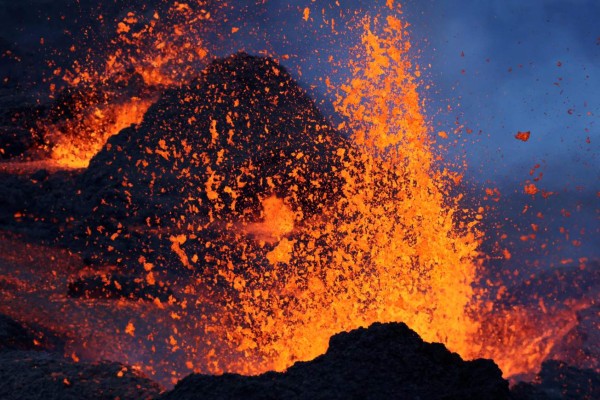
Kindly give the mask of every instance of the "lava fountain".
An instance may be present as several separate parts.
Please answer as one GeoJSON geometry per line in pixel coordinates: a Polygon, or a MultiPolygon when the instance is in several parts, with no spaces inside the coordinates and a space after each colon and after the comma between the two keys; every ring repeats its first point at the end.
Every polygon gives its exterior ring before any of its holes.
{"type": "MultiPolygon", "coordinates": [[[[146,116],[139,128],[118,134],[133,139],[109,141],[103,157],[118,147],[135,146],[126,158],[129,165],[135,165],[139,172],[115,170],[115,182],[128,189],[128,204],[135,204],[134,188],[150,183],[147,199],[179,191],[181,198],[156,225],[156,233],[170,239],[164,255],[149,246],[140,251],[148,283],[179,287],[185,300],[173,302],[178,321],[169,336],[170,353],[180,353],[198,371],[214,373],[226,371],[254,374],[269,370],[283,370],[296,361],[309,359],[325,352],[330,335],[378,321],[404,321],[427,340],[443,342],[466,357],[478,353],[474,338],[479,325],[469,312],[474,293],[472,285],[477,276],[478,216],[458,211],[458,198],[452,198],[449,191],[462,177],[444,168],[432,148],[431,130],[423,114],[417,81],[420,69],[410,61],[407,24],[395,16],[384,19],[365,17],[361,26],[364,31],[351,79],[340,88],[336,108],[347,119],[345,128],[353,134],[348,140],[334,131],[283,69],[271,60],[260,61],[240,55],[211,65],[196,88],[205,88],[168,95],[153,106],[162,113],[152,118],[146,116]],[[171,273],[155,267],[171,263],[171,273]],[[188,271],[173,278],[173,268],[188,271]],[[219,81],[216,77],[226,73],[227,79],[219,81]]],[[[89,223],[86,244],[108,241],[106,256],[96,258],[102,264],[112,255],[125,228],[119,222],[112,230],[103,226],[99,235],[92,219],[89,223]]],[[[115,262],[138,259],[121,251],[115,262]]],[[[92,166],[107,165],[122,156],[116,155],[92,166]]],[[[112,203],[110,209],[129,207],[112,203]]]]}
{"type": "MultiPolygon", "coordinates": [[[[394,17],[388,17],[384,24],[365,17],[361,60],[354,65],[354,77],[342,88],[337,107],[341,114],[347,117],[354,147],[347,151],[341,147],[336,154],[344,165],[339,173],[344,179],[339,200],[326,208],[318,220],[298,221],[299,226],[290,238],[282,238],[270,254],[271,272],[257,281],[249,280],[239,289],[233,310],[241,308],[249,328],[238,332],[239,349],[265,357],[266,365],[257,368],[256,364],[244,366],[243,371],[254,373],[270,369],[282,370],[297,360],[310,359],[324,352],[330,336],[335,332],[368,325],[376,321],[405,321],[427,340],[442,342],[467,357],[475,352],[473,338],[479,326],[469,313],[469,305],[473,297],[472,283],[477,275],[477,248],[480,234],[476,229],[477,220],[457,220],[456,199],[448,198],[451,185],[459,176],[447,170],[436,168],[429,129],[424,117],[415,79],[419,72],[408,58],[410,48],[405,23],[394,17]]],[[[236,332],[235,327],[227,327],[228,332],[236,332]]]]}

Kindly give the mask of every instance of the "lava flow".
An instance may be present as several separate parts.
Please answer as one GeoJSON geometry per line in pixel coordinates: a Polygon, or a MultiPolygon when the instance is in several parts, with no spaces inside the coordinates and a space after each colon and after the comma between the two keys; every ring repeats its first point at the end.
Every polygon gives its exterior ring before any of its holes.
{"type": "MultiPolygon", "coordinates": [[[[13,294],[0,310],[65,337],[65,354],[76,360],[108,358],[126,362],[170,385],[190,372],[258,374],[270,370],[284,370],[298,360],[309,360],[325,352],[331,335],[377,322],[403,321],[428,342],[441,342],[464,358],[493,357],[507,376],[536,371],[555,343],[574,326],[576,305],[543,318],[543,332],[531,327],[530,308],[493,305],[479,282],[486,262],[482,253],[484,208],[466,208],[460,185],[463,177],[444,162],[425,112],[420,86],[421,70],[413,58],[408,24],[401,18],[401,8],[388,1],[388,16],[363,16],[359,21],[360,41],[353,50],[350,78],[338,88],[334,108],[343,122],[335,129],[281,64],[273,59],[240,53],[224,58],[211,57],[200,39],[212,16],[200,6],[176,2],[164,14],[128,15],[118,23],[117,36],[101,68],[75,66],[71,72],[56,71],[67,83],[47,121],[41,123],[53,159],[67,167],[83,168],[75,179],[72,199],[57,200],[58,243],[76,254],[52,253],[53,257],[69,260],[68,267],[53,262],[42,286],[35,290],[35,271],[25,268],[0,282],[0,290],[13,294]]],[[[30,210],[15,215],[15,219],[47,222],[30,210]]],[[[43,261],[30,261],[42,270],[43,261]]]]}

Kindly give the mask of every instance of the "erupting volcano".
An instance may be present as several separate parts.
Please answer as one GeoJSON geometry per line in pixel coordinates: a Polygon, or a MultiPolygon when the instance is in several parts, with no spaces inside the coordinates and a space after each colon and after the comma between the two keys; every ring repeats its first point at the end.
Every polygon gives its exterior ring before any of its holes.
{"type": "MultiPolygon", "coordinates": [[[[195,398],[198,389],[211,398],[259,398],[263,390],[278,398],[310,398],[320,393],[327,398],[386,398],[395,393],[436,398],[546,398],[558,384],[562,393],[591,399],[598,394],[598,312],[600,265],[593,255],[541,270],[514,269],[509,282],[498,272],[498,260],[515,261],[505,232],[499,190],[477,187],[445,152],[451,126],[437,132],[426,112],[427,88],[401,7],[388,0],[380,10],[345,12],[339,4],[293,8],[300,24],[323,18],[322,36],[356,38],[343,61],[337,53],[319,54],[331,66],[331,77],[319,79],[329,92],[318,103],[302,82],[302,73],[285,67],[291,55],[254,49],[263,32],[246,24],[258,15],[241,6],[194,1],[98,8],[92,17],[102,44],[81,54],[72,46],[75,61],[46,60],[48,97],[34,106],[23,103],[3,114],[1,184],[5,195],[0,204],[0,339],[0,356],[16,368],[42,362],[40,385],[57,385],[59,391],[80,387],[97,397],[158,398],[161,387],[178,386],[163,398],[195,398]],[[535,384],[519,383],[510,394],[507,380],[531,380],[544,364],[535,384]],[[222,53],[239,44],[240,28],[249,38],[230,56],[222,53]],[[351,380],[365,379],[365,388],[351,380]]],[[[528,181],[524,193],[551,201],[550,194],[528,181]]],[[[23,384],[5,368],[7,385],[23,384]]],[[[520,235],[522,242],[535,242],[536,234],[520,235]]],[[[13,386],[0,387],[0,393],[15,391],[13,386]]]]}

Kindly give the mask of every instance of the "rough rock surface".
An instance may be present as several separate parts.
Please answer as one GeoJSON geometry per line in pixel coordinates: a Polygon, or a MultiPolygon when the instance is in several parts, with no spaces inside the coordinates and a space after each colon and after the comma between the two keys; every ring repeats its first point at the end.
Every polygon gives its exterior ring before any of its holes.
{"type": "Polygon", "coordinates": [[[542,368],[533,383],[526,383],[522,382],[513,387],[512,391],[512,396],[514,400],[556,400],[560,399],[569,400],[589,400],[600,399],[600,374],[590,369],[580,369],[569,366],[564,362],[553,360],[543,362],[542,368]]]}
{"type": "Polygon", "coordinates": [[[546,361],[533,383],[519,383],[510,391],[497,366],[490,360],[463,361],[457,354],[449,352],[443,345],[425,342],[403,323],[374,324],[367,329],[363,328],[333,336],[327,353],[311,361],[297,363],[284,373],[269,372],[252,378],[228,373],[221,376],[191,375],[180,381],[172,391],[161,394],[162,388],[130,367],[116,362],[78,363],[34,346],[32,332],[10,318],[0,314],[0,398],[8,400],[19,399],[122,399],[190,400],[195,399],[451,399],[504,399],[521,400],[600,399],[600,375],[592,370],[577,369],[559,361],[546,361]]]}
{"type": "Polygon", "coordinates": [[[129,367],[115,362],[79,363],[63,358],[60,354],[43,351],[41,347],[34,344],[34,335],[26,328],[17,322],[6,316],[0,314],[0,399],[6,400],[21,399],[66,400],[72,399],[123,400],[153,399],[161,392],[161,387],[129,367]]]}
{"type": "Polygon", "coordinates": [[[253,377],[247,377],[231,374],[219,376],[191,375],[179,382],[173,391],[166,393],[160,400],[225,399],[450,399],[509,399],[508,382],[504,380],[498,367],[490,360],[463,361],[457,354],[449,352],[442,344],[426,343],[403,323],[375,324],[366,329],[362,328],[346,333],[341,333],[332,337],[327,353],[311,361],[297,363],[284,373],[268,373],[253,377]]]}
{"type": "Polygon", "coordinates": [[[159,394],[161,389],[158,385],[124,365],[114,362],[78,363],[44,352],[32,352],[21,351],[0,353],[0,396],[3,400],[26,399],[62,400],[77,399],[113,400],[117,398],[122,400],[129,399],[150,399],[155,397],[159,394]]]}
{"type": "Polygon", "coordinates": [[[60,352],[64,349],[64,343],[63,339],[59,337],[49,330],[38,326],[26,326],[6,315],[0,313],[0,353],[4,352],[21,351],[35,351],[60,352]]]}
{"type": "Polygon", "coordinates": [[[331,172],[341,168],[340,157],[336,155],[337,148],[348,148],[348,143],[324,118],[310,97],[301,89],[284,68],[271,59],[239,53],[224,59],[218,59],[206,68],[197,80],[182,88],[168,91],[147,112],[141,124],[124,130],[112,137],[92,161],[80,179],[81,197],[87,208],[76,235],[85,248],[92,249],[88,258],[125,264],[130,260],[137,261],[140,248],[158,249],[164,246],[168,251],[149,251],[146,260],[170,254],[174,259],[158,260],[157,264],[169,264],[171,270],[181,263],[170,250],[169,234],[179,230],[182,225],[202,226],[203,236],[220,235],[224,226],[259,219],[261,199],[273,195],[290,199],[292,209],[306,217],[316,214],[335,194],[341,179],[331,172]]]}
{"type": "Polygon", "coordinates": [[[34,341],[34,336],[29,332],[20,324],[7,316],[0,314],[0,351],[17,350],[32,350],[35,348],[34,341]]]}
{"type": "Polygon", "coordinates": [[[79,202],[74,185],[77,172],[71,171],[63,171],[51,173],[44,169],[40,169],[36,171],[16,174],[0,170],[0,219],[0,229],[5,229],[12,232],[24,234],[27,238],[35,242],[54,243],[64,230],[69,228],[72,221],[76,219],[77,215],[73,209],[77,209],[79,202]]]}

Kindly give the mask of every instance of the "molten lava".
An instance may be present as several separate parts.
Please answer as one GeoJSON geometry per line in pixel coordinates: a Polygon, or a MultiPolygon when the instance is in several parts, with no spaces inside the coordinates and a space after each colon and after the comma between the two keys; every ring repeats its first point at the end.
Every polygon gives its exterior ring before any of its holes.
{"type": "Polygon", "coordinates": [[[85,110],[77,119],[55,124],[48,128],[47,137],[55,138],[50,157],[65,168],[86,168],[91,158],[100,151],[108,139],[130,125],[140,123],[147,109],[154,103],[152,99],[145,100],[135,97],[121,104],[107,104],[103,106],[90,106],[93,110],[85,110]]]}
{"type": "Polygon", "coordinates": [[[263,221],[261,222],[248,224],[244,229],[247,233],[255,237],[259,240],[271,243],[278,241],[291,232],[294,228],[295,215],[292,209],[281,199],[275,196],[270,196],[262,201],[263,215],[263,221]]]}
{"type": "MultiPolygon", "coordinates": [[[[469,314],[477,268],[476,263],[479,232],[475,229],[476,221],[456,220],[456,201],[447,197],[455,174],[435,167],[429,128],[425,122],[415,80],[418,69],[409,62],[409,45],[405,22],[390,16],[382,28],[367,18],[364,22],[362,60],[354,65],[354,78],[343,88],[337,109],[348,118],[356,148],[347,152],[342,149],[337,153],[345,167],[340,173],[344,179],[342,198],[325,210],[320,218],[299,225],[292,241],[282,238],[268,256],[273,268],[257,279],[246,281],[236,295],[235,303],[227,306],[220,320],[233,320],[233,325],[226,328],[233,347],[243,354],[224,369],[256,374],[269,369],[283,370],[298,360],[310,359],[324,352],[330,336],[335,332],[368,325],[376,321],[405,321],[428,341],[440,341],[467,357],[478,352],[473,340],[479,325],[469,314]]],[[[284,211],[279,217],[286,219],[284,211]]]]}
{"type": "MultiPolygon", "coordinates": [[[[186,4],[175,2],[162,17],[156,12],[151,16],[128,13],[118,24],[116,31],[117,37],[112,40],[110,54],[104,56],[104,61],[98,62],[92,48],[85,63],[75,62],[69,70],[55,69],[54,74],[61,77],[69,89],[78,93],[64,104],[59,101],[51,112],[50,121],[43,121],[39,127],[50,146],[52,159],[66,168],[86,168],[91,158],[104,146],[108,138],[133,124],[139,124],[148,108],[156,101],[159,91],[188,83],[205,63],[208,54],[201,39],[205,23],[209,22],[210,16],[199,4],[193,9],[186,4]],[[123,96],[123,91],[130,92],[128,96],[123,96]]],[[[56,92],[56,84],[51,84],[51,92],[56,92]]]]}

